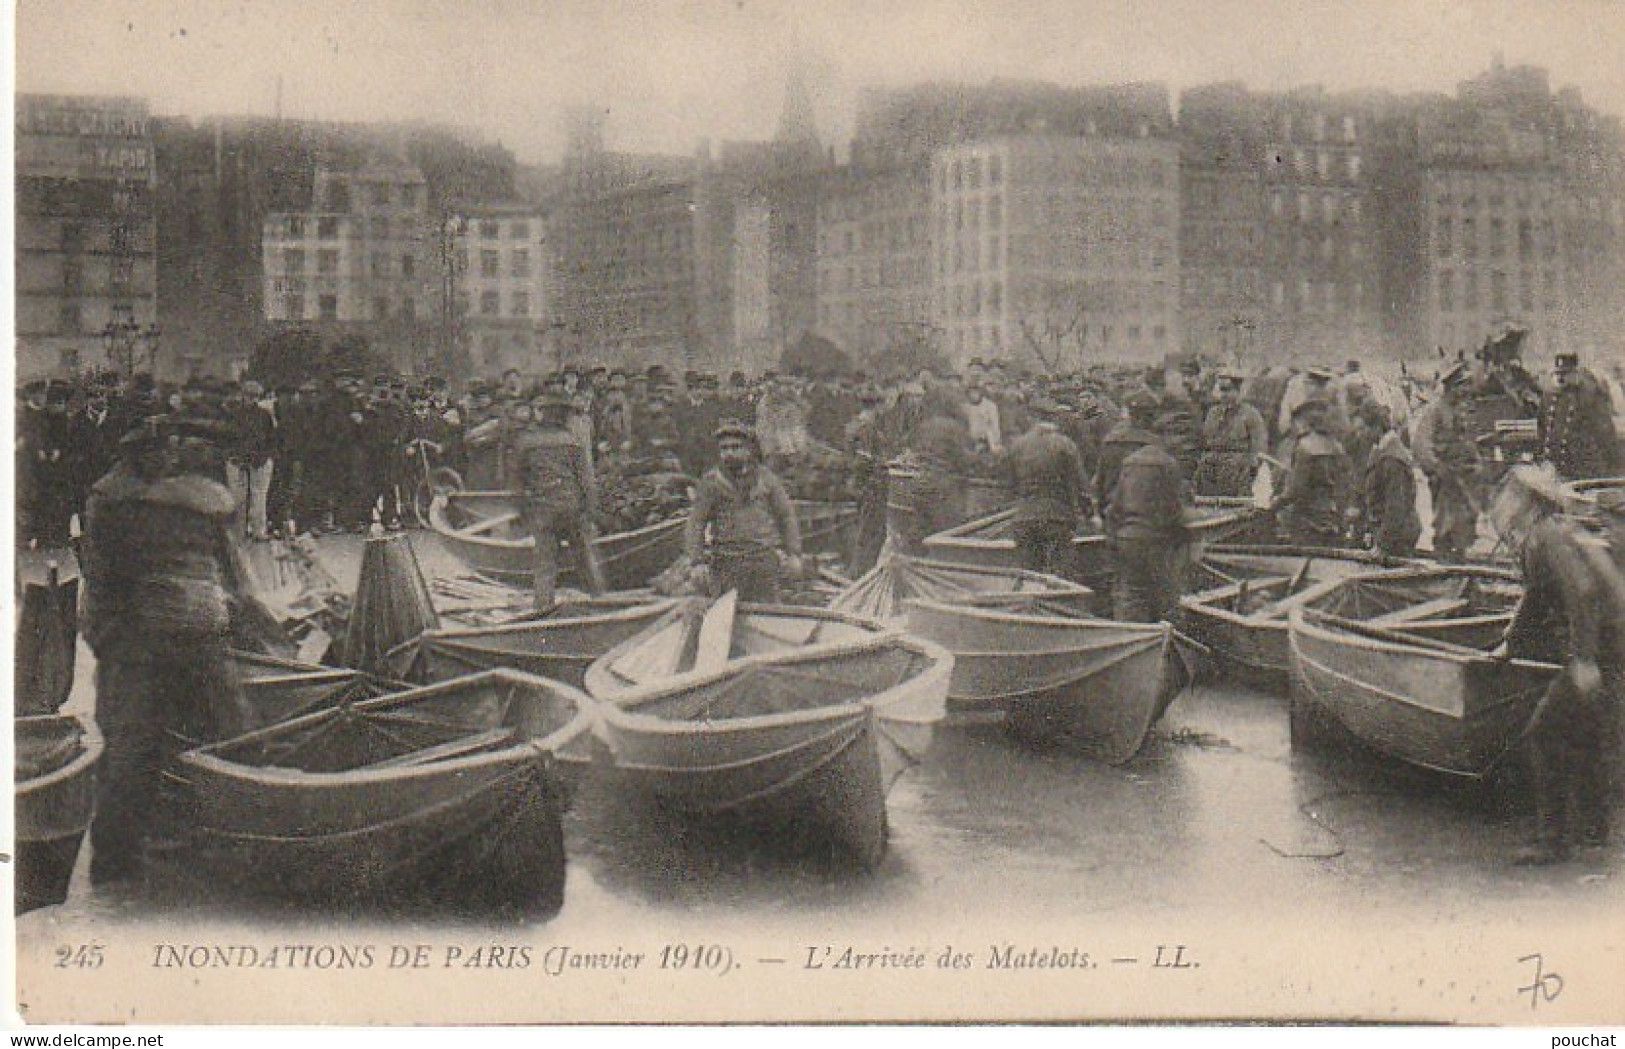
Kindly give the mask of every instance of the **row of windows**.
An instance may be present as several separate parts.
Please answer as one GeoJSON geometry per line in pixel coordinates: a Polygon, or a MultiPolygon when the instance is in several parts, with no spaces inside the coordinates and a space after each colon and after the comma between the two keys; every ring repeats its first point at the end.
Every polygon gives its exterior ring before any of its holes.
{"type": "Polygon", "coordinates": [[[1515,227],[1502,218],[1493,217],[1481,224],[1472,216],[1462,216],[1459,221],[1444,215],[1435,222],[1435,254],[1449,257],[1457,254],[1458,242],[1455,233],[1460,232],[1459,253],[1466,258],[1476,258],[1480,249],[1479,230],[1485,233],[1485,252],[1489,258],[1501,258],[1513,247],[1508,233],[1515,229],[1517,254],[1521,259],[1530,260],[1536,255],[1536,242],[1539,241],[1540,254],[1549,259],[1557,255],[1557,234],[1555,221],[1549,218],[1540,220],[1526,218],[1518,220],[1515,227]]]}
{"type": "Polygon", "coordinates": [[[1366,304],[1365,284],[1361,279],[1348,283],[1337,281],[1316,281],[1304,276],[1294,283],[1289,297],[1287,282],[1275,281],[1271,287],[1271,304],[1278,309],[1288,309],[1302,312],[1331,311],[1363,308],[1366,304]]]}
{"type": "MultiPolygon", "coordinates": [[[[505,315],[502,310],[502,296],[496,291],[481,292],[478,303],[478,315],[485,317],[527,317],[531,315],[532,305],[530,293],[523,291],[512,293],[508,301],[508,311],[505,315]]],[[[373,320],[381,321],[391,319],[415,320],[418,316],[418,302],[413,296],[404,296],[397,300],[387,296],[376,296],[371,299],[370,315],[373,320]]],[[[282,316],[287,319],[304,319],[306,315],[307,296],[299,292],[290,292],[281,296],[282,316]]],[[[323,320],[339,320],[339,297],[335,294],[322,294],[317,297],[317,318],[323,320]]],[[[470,297],[465,293],[458,293],[454,307],[458,314],[468,314],[471,304],[470,297]]]]}
{"type": "Polygon", "coordinates": [[[1363,162],[1360,153],[1343,154],[1332,151],[1295,148],[1289,150],[1272,144],[1266,147],[1263,159],[1265,176],[1278,176],[1294,175],[1301,179],[1315,178],[1321,181],[1340,181],[1359,182],[1363,169],[1363,162]]]}
{"type": "MultiPolygon", "coordinates": [[[[1313,142],[1319,143],[1325,140],[1332,125],[1325,114],[1316,113],[1302,123],[1297,123],[1292,115],[1285,115],[1282,119],[1282,134],[1285,139],[1292,140],[1295,127],[1300,130],[1307,128],[1313,142]]],[[[1340,121],[1342,142],[1351,144],[1357,141],[1357,122],[1354,116],[1343,116],[1340,121]]]]}
{"type": "Polygon", "coordinates": [[[926,281],[926,262],[922,259],[898,259],[882,258],[865,264],[838,266],[828,265],[819,267],[819,282],[821,289],[832,292],[916,286],[926,281]]]}
{"type": "MultiPolygon", "coordinates": [[[[398,203],[406,207],[417,207],[423,198],[421,186],[409,183],[365,182],[357,185],[365,187],[367,202],[376,206],[387,206],[398,203]]],[[[329,209],[338,212],[349,212],[352,197],[350,179],[332,178],[326,182],[326,204],[329,209]]]]}
{"type": "MultiPolygon", "coordinates": [[[[1485,282],[1477,270],[1462,270],[1458,283],[1456,271],[1442,270],[1435,275],[1436,304],[1439,312],[1450,313],[1459,309],[1470,312],[1479,310],[1486,301],[1491,310],[1505,311],[1515,296],[1521,310],[1527,313],[1534,312],[1536,300],[1536,281],[1532,271],[1517,275],[1504,271],[1492,271],[1485,282]],[[1487,292],[1487,296],[1481,296],[1481,289],[1487,292]]],[[[1546,310],[1557,310],[1559,303],[1558,286],[1554,270],[1544,270],[1540,277],[1540,299],[1546,310]]]]}
{"type": "Polygon", "coordinates": [[[826,230],[820,234],[818,244],[821,253],[828,254],[838,251],[848,254],[869,251],[901,251],[922,246],[925,242],[926,220],[922,215],[905,217],[876,219],[864,222],[858,228],[835,231],[826,230]]]}
{"type": "MultiPolygon", "coordinates": [[[[314,231],[318,239],[327,240],[339,239],[342,219],[335,215],[316,216],[314,224],[314,231]]],[[[306,215],[290,215],[285,218],[283,224],[284,235],[291,238],[304,238],[313,226],[306,215]]]]}
{"type": "Polygon", "coordinates": [[[1303,223],[1318,221],[1330,224],[1357,224],[1363,215],[1362,201],[1358,194],[1346,191],[1324,191],[1300,190],[1295,192],[1272,188],[1269,195],[1269,211],[1272,218],[1285,218],[1290,213],[1295,213],[1297,220],[1303,223]]]}

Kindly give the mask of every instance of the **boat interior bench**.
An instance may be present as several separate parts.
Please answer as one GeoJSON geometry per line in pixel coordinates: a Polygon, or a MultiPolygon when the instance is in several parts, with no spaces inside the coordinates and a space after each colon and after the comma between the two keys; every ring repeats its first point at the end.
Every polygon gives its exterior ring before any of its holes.
{"type": "Polygon", "coordinates": [[[1417,603],[1395,611],[1371,618],[1369,621],[1372,625],[1386,627],[1424,620],[1445,617],[1468,609],[1469,602],[1464,598],[1441,597],[1417,603]]]}
{"type": "Polygon", "coordinates": [[[407,768],[452,759],[499,748],[513,743],[517,735],[516,728],[504,727],[458,738],[445,743],[406,753],[367,766],[372,770],[407,768]]]}

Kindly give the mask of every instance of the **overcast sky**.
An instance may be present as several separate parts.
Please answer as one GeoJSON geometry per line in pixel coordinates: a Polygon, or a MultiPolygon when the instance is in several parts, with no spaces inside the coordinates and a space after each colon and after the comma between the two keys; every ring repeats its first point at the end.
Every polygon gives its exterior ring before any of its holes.
{"type": "Polygon", "coordinates": [[[1227,78],[1270,89],[1302,85],[1453,91],[1457,82],[1486,68],[1498,50],[1509,64],[1534,63],[1550,68],[1554,87],[1575,86],[1598,108],[1625,115],[1625,0],[838,0],[675,0],[637,3],[606,0],[15,0],[19,91],[145,95],[159,114],[272,114],[280,76],[285,116],[341,119],[413,118],[471,124],[531,163],[557,159],[565,105],[595,103],[609,110],[607,133],[612,148],[690,153],[699,138],[768,138],[777,120],[789,57],[799,51],[808,67],[821,132],[844,148],[860,87],[932,79],[1039,78],[1069,85],[1162,80],[1173,90],[1227,78]]]}

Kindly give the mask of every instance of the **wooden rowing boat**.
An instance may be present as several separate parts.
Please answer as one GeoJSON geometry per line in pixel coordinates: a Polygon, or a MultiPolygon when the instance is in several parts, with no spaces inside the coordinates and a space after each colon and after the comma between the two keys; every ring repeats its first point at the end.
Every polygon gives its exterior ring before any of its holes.
{"type": "MultiPolygon", "coordinates": [[[[1020,568],[1020,560],[1013,534],[1014,510],[1007,509],[927,537],[924,541],[926,556],[933,560],[992,568],[1020,568]]],[[[1189,526],[1193,539],[1210,543],[1225,542],[1246,534],[1260,514],[1248,501],[1203,498],[1198,500],[1189,526]]],[[[1102,534],[1086,532],[1074,536],[1075,579],[1102,594],[1109,593],[1112,573],[1107,539],[1102,534]]]]}
{"type": "MultiPolygon", "coordinates": [[[[430,506],[430,525],[446,550],[474,571],[488,578],[526,586],[532,583],[534,540],[524,527],[516,495],[508,491],[454,492],[430,506]]],[[[643,528],[600,536],[594,544],[608,586],[615,591],[642,586],[677,559],[681,552],[685,516],[678,516],[643,528]]],[[[581,586],[580,577],[566,543],[561,558],[560,586],[581,586]]]]}
{"type": "Polygon", "coordinates": [[[950,710],[966,714],[1001,717],[1014,735],[1035,743],[1064,745],[1111,764],[1125,763],[1138,753],[1153,726],[1191,679],[1171,625],[1128,623],[1079,615],[1036,614],[931,601],[906,600],[908,632],[940,644],[954,656],[954,671],[949,693],[950,710]]]}
{"type": "Polygon", "coordinates": [[[347,904],[511,907],[530,912],[555,912],[562,903],[565,858],[560,817],[569,804],[575,775],[590,753],[591,700],[570,686],[511,671],[496,670],[425,688],[398,692],[325,710],[182,754],[177,773],[194,806],[200,858],[233,879],[274,895],[347,904]]]}
{"type": "Polygon", "coordinates": [[[894,553],[837,595],[831,603],[831,609],[885,621],[900,620],[905,616],[904,602],[912,598],[1001,608],[1010,611],[1088,612],[1094,595],[1087,587],[1053,576],[1017,568],[991,567],[925,560],[894,553]]]}
{"type": "Polygon", "coordinates": [[[558,604],[554,609],[518,621],[483,627],[451,627],[427,632],[389,653],[383,665],[390,676],[419,683],[444,681],[484,669],[507,668],[556,679],[581,688],[589,665],[611,649],[644,630],[679,605],[676,600],[611,595],[607,597],[558,604]]]}
{"type": "Polygon", "coordinates": [[[104,747],[101,738],[74,716],[55,714],[15,718],[15,914],[65,902],[73,871],[92,816],[95,791],[95,767],[104,747]]]}
{"type": "MultiPolygon", "coordinates": [[[[506,583],[528,586],[533,580],[534,539],[525,528],[515,494],[505,491],[452,493],[430,507],[430,524],[446,550],[480,575],[506,583]]],[[[681,556],[686,514],[637,529],[601,536],[593,542],[608,586],[613,590],[626,590],[644,586],[681,556]]],[[[855,503],[796,501],[805,553],[845,553],[858,514],[855,503]]],[[[580,587],[582,582],[566,541],[561,557],[560,585],[580,587]]]]}
{"type": "Polygon", "coordinates": [[[612,700],[634,689],[729,661],[779,654],[820,645],[849,645],[885,633],[885,627],[873,620],[839,611],[787,605],[735,604],[727,597],[713,603],[690,597],[635,636],[618,644],[587,668],[584,687],[597,700],[612,700]]]}
{"type": "Polygon", "coordinates": [[[1302,606],[1289,616],[1294,745],[1305,741],[1301,726],[1330,720],[1370,749],[1413,766],[1474,780],[1485,778],[1502,766],[1525,729],[1536,703],[1562,668],[1544,663],[1496,658],[1472,646],[1412,638],[1407,634],[1302,606]]]}
{"type": "Polygon", "coordinates": [[[923,758],[943,711],[952,657],[933,644],[893,633],[843,645],[817,646],[774,655],[750,657],[628,691],[604,706],[599,728],[620,776],[630,786],[690,815],[742,821],[758,829],[758,841],[813,835],[818,844],[871,869],[884,855],[887,832],[885,797],[896,778],[923,758]]]}
{"type": "Polygon", "coordinates": [[[858,520],[858,507],[856,503],[797,500],[795,504],[803,551],[806,555],[834,554],[844,558],[850,549],[853,532],[858,520]]]}
{"type": "Polygon", "coordinates": [[[1364,551],[1285,547],[1224,547],[1209,551],[1194,565],[1192,574],[1208,584],[1181,599],[1182,629],[1211,650],[1224,670],[1268,689],[1286,692],[1290,664],[1286,617],[1292,605],[1281,600],[1307,592],[1318,595],[1327,584],[1406,563],[1364,551]]]}
{"type": "Polygon", "coordinates": [[[312,664],[259,653],[232,651],[232,657],[248,709],[258,726],[267,726],[317,711],[370,698],[412,687],[404,682],[388,680],[357,670],[312,664]]]}

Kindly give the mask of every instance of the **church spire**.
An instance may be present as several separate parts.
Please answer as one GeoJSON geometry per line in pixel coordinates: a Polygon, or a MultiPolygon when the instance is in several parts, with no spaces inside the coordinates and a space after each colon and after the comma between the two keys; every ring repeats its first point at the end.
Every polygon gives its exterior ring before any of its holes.
{"type": "Polygon", "coordinates": [[[798,47],[793,50],[787,79],[783,106],[775,139],[778,144],[790,146],[810,146],[815,149],[822,149],[817,130],[811,96],[806,82],[805,65],[798,47]]]}

